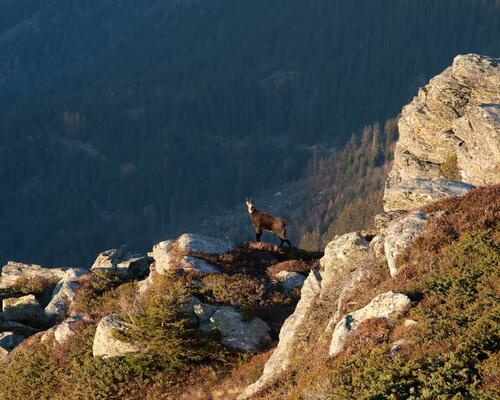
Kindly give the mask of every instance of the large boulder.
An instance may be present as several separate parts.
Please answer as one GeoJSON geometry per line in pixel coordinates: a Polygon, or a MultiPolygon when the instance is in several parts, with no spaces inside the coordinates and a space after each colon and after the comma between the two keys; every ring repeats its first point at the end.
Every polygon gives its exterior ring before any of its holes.
{"type": "Polygon", "coordinates": [[[421,211],[416,211],[411,213],[390,223],[384,232],[384,250],[389,269],[391,276],[395,276],[397,273],[397,267],[396,262],[399,255],[403,253],[410,243],[418,237],[422,233],[427,217],[425,213],[421,211]]]}
{"type": "Polygon", "coordinates": [[[23,322],[35,326],[45,325],[47,323],[47,319],[42,308],[34,295],[27,295],[21,297],[4,299],[2,303],[4,313],[7,319],[11,321],[23,322]]]}
{"type": "Polygon", "coordinates": [[[410,305],[411,301],[406,295],[390,291],[376,296],[368,305],[358,310],[351,314],[345,315],[336,325],[333,333],[329,351],[329,356],[334,356],[340,353],[348,336],[354,332],[363,321],[373,318],[383,318],[387,319],[391,314],[400,312],[406,307],[410,305]]]}
{"type": "Polygon", "coordinates": [[[458,56],[453,60],[453,65],[431,80],[428,85],[421,89],[411,103],[404,107],[398,124],[400,136],[396,146],[394,164],[386,183],[384,201],[384,210],[410,210],[418,208],[425,202],[432,202],[448,196],[461,195],[472,186],[460,185],[438,178],[448,178],[450,168],[458,173],[460,181],[475,186],[494,184],[500,182],[500,59],[470,54],[458,56]]]}
{"type": "Polygon", "coordinates": [[[42,278],[51,281],[58,281],[63,278],[66,269],[58,268],[45,268],[39,265],[18,263],[18,262],[9,261],[6,265],[1,268],[0,289],[7,289],[13,287],[20,278],[29,279],[42,278]]]}
{"type": "Polygon", "coordinates": [[[68,309],[75,299],[77,290],[79,286],[79,279],[83,276],[89,273],[88,270],[80,269],[68,269],[63,278],[55,287],[53,291],[51,300],[44,310],[46,316],[50,319],[63,319],[68,309]]]}
{"type": "Polygon", "coordinates": [[[160,274],[164,274],[168,270],[172,269],[172,247],[175,241],[171,240],[167,240],[159,243],[154,246],[152,252],[148,254],[154,259],[155,263],[155,271],[160,274]]]}
{"type": "Polygon", "coordinates": [[[109,358],[122,356],[128,353],[135,353],[140,351],[139,347],[132,343],[116,338],[116,332],[123,332],[126,328],[126,324],[121,321],[119,314],[111,314],[101,319],[97,327],[93,343],[93,356],[98,357],[109,358]]]}
{"type": "Polygon", "coordinates": [[[254,383],[246,388],[244,392],[237,399],[244,400],[254,395],[263,389],[267,385],[273,382],[277,376],[286,370],[290,364],[290,358],[295,346],[296,334],[304,322],[310,309],[313,306],[321,291],[322,283],[321,273],[312,270],[301,289],[301,297],[293,314],[288,317],[284,323],[280,331],[278,345],[270,358],[265,365],[263,372],[259,379],[254,383]]]}
{"type": "MultiPolygon", "coordinates": [[[[215,329],[220,332],[222,339],[222,343],[226,346],[236,350],[254,352],[260,350],[264,346],[271,342],[271,338],[269,334],[270,327],[265,322],[258,318],[254,318],[248,322],[243,321],[241,312],[236,311],[233,307],[227,306],[217,307],[215,312],[210,316],[208,324],[211,329],[215,329]]],[[[200,310],[198,307],[198,311],[202,311],[200,316],[203,318],[207,311],[209,312],[213,310],[200,310]]]]}
{"type": "Polygon", "coordinates": [[[207,236],[195,234],[183,234],[175,241],[175,247],[178,252],[182,254],[223,254],[230,251],[236,247],[231,241],[212,238],[207,236]]]}
{"type": "Polygon", "coordinates": [[[152,259],[148,256],[143,256],[130,253],[126,253],[120,249],[110,249],[99,254],[91,268],[92,271],[102,271],[114,273],[127,279],[141,278],[147,275],[152,259]]]}
{"type": "Polygon", "coordinates": [[[365,256],[369,248],[369,243],[360,232],[351,232],[337,237],[326,246],[324,255],[320,260],[320,265],[322,269],[323,287],[327,288],[333,283],[342,275],[347,271],[356,267],[360,259],[365,256]]]}

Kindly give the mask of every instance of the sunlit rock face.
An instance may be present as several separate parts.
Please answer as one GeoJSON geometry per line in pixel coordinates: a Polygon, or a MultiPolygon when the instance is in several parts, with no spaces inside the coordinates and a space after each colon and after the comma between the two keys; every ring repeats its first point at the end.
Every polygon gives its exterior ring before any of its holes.
{"type": "Polygon", "coordinates": [[[399,124],[400,137],[396,145],[394,166],[386,182],[384,201],[385,211],[411,210],[446,197],[460,196],[473,187],[492,184],[500,182],[500,59],[470,54],[456,57],[451,66],[431,80],[428,85],[420,89],[413,101],[403,108],[399,124]],[[452,182],[457,180],[463,183],[452,182]]]}

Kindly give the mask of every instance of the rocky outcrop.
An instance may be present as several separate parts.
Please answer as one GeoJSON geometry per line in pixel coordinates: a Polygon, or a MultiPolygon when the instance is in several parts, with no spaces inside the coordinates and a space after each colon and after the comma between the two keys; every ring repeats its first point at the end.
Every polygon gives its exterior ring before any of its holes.
{"type": "Polygon", "coordinates": [[[193,234],[183,234],[176,240],[175,245],[177,252],[181,254],[223,254],[230,251],[235,248],[235,245],[229,241],[226,241],[201,235],[193,234]]]}
{"type": "Polygon", "coordinates": [[[260,378],[254,383],[246,388],[244,392],[237,398],[240,400],[247,399],[260,391],[267,385],[271,383],[276,379],[278,375],[286,370],[290,364],[290,357],[294,349],[294,343],[296,338],[296,334],[304,322],[309,311],[315,302],[321,292],[322,282],[321,273],[312,270],[305,281],[301,291],[301,297],[293,314],[286,319],[280,331],[278,345],[270,358],[265,365],[264,370],[260,378]]]}
{"type": "Polygon", "coordinates": [[[324,292],[326,292],[328,287],[332,285],[342,275],[347,271],[352,269],[356,266],[359,259],[365,256],[369,248],[369,243],[360,232],[354,232],[338,236],[326,246],[324,256],[320,259],[320,264],[322,268],[322,273],[324,292]]]}
{"type": "Polygon", "coordinates": [[[107,358],[123,356],[128,353],[134,353],[140,350],[136,345],[116,338],[116,332],[122,332],[126,329],[126,325],[120,321],[120,317],[119,314],[111,314],[101,319],[97,327],[93,343],[93,356],[107,358]]]}
{"type": "Polygon", "coordinates": [[[53,291],[52,297],[48,305],[46,306],[44,312],[48,319],[63,319],[70,306],[75,299],[77,290],[79,286],[79,279],[84,275],[88,274],[88,270],[78,269],[68,269],[63,278],[55,287],[53,291]]]}
{"type": "Polygon", "coordinates": [[[446,197],[462,195],[473,186],[493,184],[500,182],[500,59],[469,54],[455,57],[453,65],[431,80],[428,85],[421,89],[411,103],[403,108],[399,124],[400,139],[397,143],[393,168],[386,182],[383,208],[387,211],[416,209],[427,203],[446,197]],[[447,181],[445,168],[450,168],[458,173],[461,181],[470,185],[447,181]]]}
{"type": "Polygon", "coordinates": [[[154,258],[155,264],[155,268],[156,272],[160,274],[164,274],[164,273],[172,268],[172,247],[175,241],[171,240],[166,240],[168,241],[163,241],[157,244],[153,247],[153,251],[149,255],[154,258]]]}
{"type": "Polygon", "coordinates": [[[289,293],[298,287],[302,286],[306,278],[305,276],[297,272],[289,271],[284,270],[277,273],[274,277],[277,282],[279,282],[281,289],[284,293],[289,293]]]}
{"type": "MultiPolygon", "coordinates": [[[[220,332],[223,344],[228,347],[236,350],[253,352],[263,348],[271,342],[271,338],[269,334],[270,327],[265,322],[258,318],[254,318],[248,322],[243,321],[241,313],[237,311],[232,307],[227,306],[223,306],[217,308],[210,317],[207,323],[202,329],[204,331],[211,329],[215,329],[220,332]]],[[[197,306],[198,311],[203,311],[201,317],[206,319],[207,314],[214,309],[201,309],[197,306]]]]}
{"type": "Polygon", "coordinates": [[[438,178],[429,180],[415,179],[410,181],[402,182],[397,186],[386,192],[384,199],[387,208],[402,210],[416,209],[445,198],[462,196],[475,187],[467,183],[450,181],[438,178]]]}
{"type": "Polygon", "coordinates": [[[45,268],[39,265],[18,263],[18,262],[9,261],[1,270],[0,285],[0,289],[12,288],[20,278],[27,279],[41,278],[53,281],[58,281],[63,278],[66,269],[58,268],[45,268]]]}
{"type": "Polygon", "coordinates": [[[336,325],[333,333],[329,351],[329,356],[334,356],[340,353],[348,336],[354,332],[363,321],[373,318],[383,318],[387,319],[390,315],[401,311],[410,304],[410,299],[406,296],[402,294],[391,291],[377,296],[366,306],[358,310],[351,314],[345,315],[336,325]]]}
{"type": "Polygon", "coordinates": [[[114,273],[126,279],[143,278],[149,271],[149,266],[153,260],[149,257],[124,252],[120,249],[110,249],[99,254],[91,268],[92,271],[102,271],[114,273]]]}
{"type": "Polygon", "coordinates": [[[395,276],[397,273],[397,266],[396,264],[397,258],[408,246],[415,239],[422,233],[427,217],[425,213],[421,211],[415,211],[390,223],[384,232],[384,250],[391,276],[395,276]]]}
{"type": "Polygon", "coordinates": [[[47,319],[42,308],[34,295],[27,295],[21,297],[4,299],[2,303],[4,313],[7,319],[11,321],[22,322],[37,326],[45,325],[47,323],[47,319]]]}

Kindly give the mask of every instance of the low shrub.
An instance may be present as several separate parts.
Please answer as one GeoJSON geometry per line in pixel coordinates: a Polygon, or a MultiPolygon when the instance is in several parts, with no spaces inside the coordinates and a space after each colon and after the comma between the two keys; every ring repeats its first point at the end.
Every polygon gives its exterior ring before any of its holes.
{"type": "Polygon", "coordinates": [[[76,298],[72,306],[72,311],[80,313],[85,313],[97,316],[102,316],[114,312],[126,311],[128,307],[133,305],[135,293],[135,282],[126,282],[118,275],[103,271],[96,271],[82,279],[80,287],[77,291],[76,298]]]}

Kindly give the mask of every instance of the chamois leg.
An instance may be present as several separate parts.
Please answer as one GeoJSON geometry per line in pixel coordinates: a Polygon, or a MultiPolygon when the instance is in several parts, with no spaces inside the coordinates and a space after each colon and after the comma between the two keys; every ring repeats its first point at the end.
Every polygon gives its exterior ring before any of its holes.
{"type": "Polygon", "coordinates": [[[282,234],[278,235],[281,241],[280,243],[280,247],[284,246],[283,245],[283,243],[286,243],[291,249],[291,243],[286,237],[286,229],[285,229],[282,234]]]}
{"type": "Polygon", "coordinates": [[[262,231],[256,231],[256,241],[259,242],[260,242],[262,233],[262,231]]]}

